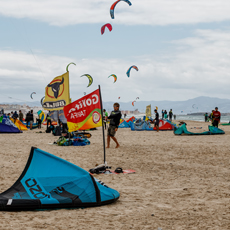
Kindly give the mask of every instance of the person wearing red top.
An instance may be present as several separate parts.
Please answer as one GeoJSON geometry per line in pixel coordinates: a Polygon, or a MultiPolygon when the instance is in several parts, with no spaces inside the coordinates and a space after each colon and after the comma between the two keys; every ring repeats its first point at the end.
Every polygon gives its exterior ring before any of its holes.
{"type": "Polygon", "coordinates": [[[221,117],[221,113],[218,111],[218,107],[215,107],[215,111],[213,111],[213,121],[212,125],[215,127],[218,127],[218,125],[220,122],[221,117]]]}

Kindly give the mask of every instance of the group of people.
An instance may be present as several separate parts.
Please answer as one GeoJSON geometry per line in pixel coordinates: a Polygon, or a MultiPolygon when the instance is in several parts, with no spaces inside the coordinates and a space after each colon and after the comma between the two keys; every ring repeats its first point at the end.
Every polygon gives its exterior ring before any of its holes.
{"type": "MultiPolygon", "coordinates": [[[[9,112],[7,115],[8,118],[12,118],[14,120],[14,124],[18,118],[19,120],[19,121],[23,122],[24,120],[24,115],[20,109],[18,113],[16,112],[18,111],[13,112],[12,110],[10,114],[9,112]]],[[[34,120],[33,111],[34,110],[30,110],[26,115],[25,121],[28,128],[29,126],[32,131],[32,129],[34,120]]],[[[41,121],[40,123],[40,128],[41,126],[41,121]]],[[[36,119],[39,120],[41,119],[36,119]]]]}
{"type": "Polygon", "coordinates": [[[176,119],[176,115],[173,115],[172,109],[171,108],[168,114],[167,111],[168,110],[163,110],[163,108],[161,114],[162,112],[162,119],[170,119],[168,120],[172,121],[172,117],[174,117],[174,121],[176,119]]]}
{"type": "Polygon", "coordinates": [[[218,127],[218,126],[220,122],[221,117],[221,113],[218,111],[218,107],[215,107],[215,110],[212,110],[211,114],[209,116],[208,113],[205,113],[205,122],[208,122],[209,120],[211,121],[213,126],[218,127]]]}

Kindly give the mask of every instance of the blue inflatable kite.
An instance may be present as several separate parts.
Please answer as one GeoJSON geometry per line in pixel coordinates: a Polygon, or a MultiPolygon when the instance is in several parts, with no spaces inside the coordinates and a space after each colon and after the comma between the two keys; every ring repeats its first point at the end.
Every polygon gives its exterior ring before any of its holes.
{"type": "Polygon", "coordinates": [[[26,210],[43,209],[66,208],[88,207],[104,205],[116,201],[120,195],[116,190],[111,189],[95,178],[90,173],[75,165],[51,154],[43,151],[32,146],[29,158],[24,170],[18,180],[7,190],[0,195],[0,211],[17,211],[26,210]]]}

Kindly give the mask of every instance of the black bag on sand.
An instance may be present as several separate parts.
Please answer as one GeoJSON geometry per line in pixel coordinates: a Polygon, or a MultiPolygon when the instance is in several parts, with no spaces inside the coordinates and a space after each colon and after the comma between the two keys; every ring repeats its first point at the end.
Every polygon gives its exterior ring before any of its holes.
{"type": "Polygon", "coordinates": [[[61,131],[61,127],[60,126],[56,126],[56,127],[53,133],[54,136],[61,136],[62,135],[61,131]]]}

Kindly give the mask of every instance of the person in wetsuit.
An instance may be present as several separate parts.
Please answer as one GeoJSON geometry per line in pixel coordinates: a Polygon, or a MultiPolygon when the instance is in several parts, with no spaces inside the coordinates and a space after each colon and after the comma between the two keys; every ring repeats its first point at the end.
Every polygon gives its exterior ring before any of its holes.
{"type": "Polygon", "coordinates": [[[211,116],[213,116],[213,120],[212,124],[214,127],[218,127],[218,125],[220,122],[221,117],[221,113],[218,111],[218,107],[215,107],[215,111],[213,111],[213,115],[211,116]]]}
{"type": "Polygon", "coordinates": [[[169,114],[169,120],[172,121],[172,118],[173,114],[172,109],[170,109],[169,114]]]}
{"type": "Polygon", "coordinates": [[[113,140],[116,144],[116,148],[118,148],[120,146],[116,138],[115,137],[116,132],[118,129],[119,124],[120,122],[121,116],[122,116],[120,111],[119,108],[120,107],[119,103],[114,103],[113,108],[114,106],[114,110],[111,113],[109,117],[106,117],[106,121],[108,119],[110,119],[109,127],[107,133],[107,148],[111,147],[110,146],[110,138],[114,139],[113,140]]]}
{"type": "Polygon", "coordinates": [[[158,133],[159,131],[159,112],[158,114],[157,109],[154,110],[155,114],[155,116],[154,123],[155,121],[154,126],[157,130],[158,133]]]}

